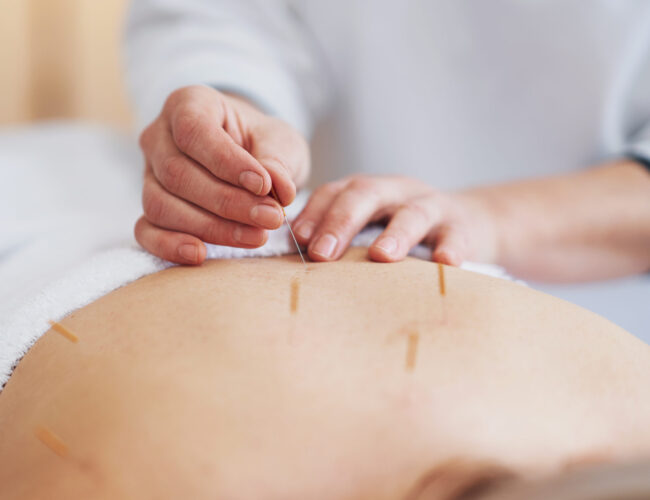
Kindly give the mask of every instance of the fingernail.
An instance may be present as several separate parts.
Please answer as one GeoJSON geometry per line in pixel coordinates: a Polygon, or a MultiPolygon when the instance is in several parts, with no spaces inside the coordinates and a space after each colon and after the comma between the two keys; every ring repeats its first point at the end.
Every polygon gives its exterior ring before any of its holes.
{"type": "Polygon", "coordinates": [[[337,244],[337,238],[330,234],[325,234],[318,239],[314,245],[312,252],[325,258],[330,258],[334,251],[337,244]]]}
{"type": "Polygon", "coordinates": [[[397,248],[397,241],[392,237],[388,236],[388,237],[381,238],[378,242],[376,242],[374,246],[380,249],[385,253],[389,255],[393,254],[397,248]]]}
{"type": "Polygon", "coordinates": [[[301,238],[307,240],[312,236],[315,225],[312,221],[304,221],[299,224],[295,229],[297,235],[301,238]]]}
{"type": "Polygon", "coordinates": [[[261,204],[253,207],[250,212],[251,220],[260,226],[271,229],[278,228],[282,223],[282,215],[279,209],[271,205],[261,204]]]}
{"type": "Polygon", "coordinates": [[[259,246],[262,242],[264,238],[260,236],[260,232],[258,229],[247,227],[241,226],[237,226],[233,232],[233,238],[238,242],[244,245],[259,246]]]}
{"type": "Polygon", "coordinates": [[[198,250],[195,245],[187,244],[182,244],[178,249],[178,253],[182,259],[188,262],[192,263],[196,263],[198,259],[198,250]]]}
{"type": "Polygon", "coordinates": [[[240,174],[239,178],[239,182],[241,186],[242,186],[254,194],[259,195],[263,189],[264,181],[261,175],[251,171],[245,171],[240,174]]]}

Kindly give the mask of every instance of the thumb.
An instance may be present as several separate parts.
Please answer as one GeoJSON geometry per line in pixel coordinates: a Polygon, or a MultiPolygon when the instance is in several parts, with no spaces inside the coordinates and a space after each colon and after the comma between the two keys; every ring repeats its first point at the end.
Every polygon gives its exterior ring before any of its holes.
{"type": "Polygon", "coordinates": [[[281,204],[285,206],[291,203],[295,197],[297,187],[301,187],[307,180],[310,170],[310,154],[307,142],[298,132],[289,125],[277,119],[271,118],[255,129],[250,153],[269,173],[274,187],[281,204]]]}

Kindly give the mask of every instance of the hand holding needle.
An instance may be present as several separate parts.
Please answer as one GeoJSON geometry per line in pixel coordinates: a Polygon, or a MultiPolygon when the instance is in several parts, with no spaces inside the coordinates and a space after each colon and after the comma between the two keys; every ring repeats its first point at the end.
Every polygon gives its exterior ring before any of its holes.
{"type": "MultiPolygon", "coordinates": [[[[306,263],[299,245],[287,217],[284,207],[280,204],[281,208],[283,216],[297,249],[303,264],[306,266],[306,263]]],[[[271,194],[274,199],[279,203],[280,201],[278,196],[273,186],[271,186],[271,194]]]]}

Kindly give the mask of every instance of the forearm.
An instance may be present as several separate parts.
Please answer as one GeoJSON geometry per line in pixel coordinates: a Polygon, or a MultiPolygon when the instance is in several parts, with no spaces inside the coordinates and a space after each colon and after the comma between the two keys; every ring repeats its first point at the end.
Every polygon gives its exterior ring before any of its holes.
{"type": "Polygon", "coordinates": [[[546,281],[569,282],[603,279],[645,272],[650,269],[650,174],[641,166],[631,161],[622,161],[567,175],[472,190],[467,193],[479,199],[494,216],[498,237],[497,262],[513,273],[527,279],[546,281]]]}

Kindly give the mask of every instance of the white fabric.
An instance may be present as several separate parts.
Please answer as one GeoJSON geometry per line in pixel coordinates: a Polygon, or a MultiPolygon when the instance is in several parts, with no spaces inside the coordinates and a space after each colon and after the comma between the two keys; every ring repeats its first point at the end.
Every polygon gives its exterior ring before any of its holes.
{"type": "Polygon", "coordinates": [[[382,173],[397,172],[418,177],[443,189],[574,170],[629,150],[650,156],[650,7],[648,0],[408,0],[284,0],[133,0],[126,38],[128,78],[142,126],[158,114],[167,93],[183,85],[202,83],[240,92],[308,134],[323,118],[325,122],[314,138],[315,183],[355,172],[382,173]]]}
{"type": "MultiPolygon", "coordinates": [[[[49,327],[48,320],[57,320],[117,288],[142,276],[159,271],[171,265],[141,250],[132,239],[132,227],[139,213],[140,173],[139,156],[132,138],[96,127],[53,124],[32,128],[21,128],[0,133],[0,168],[5,182],[0,183],[0,376],[0,389],[8,379],[14,365],[49,327]]],[[[260,249],[248,250],[208,245],[208,258],[235,258],[289,254],[297,251],[284,226],[270,233],[269,242],[260,249]]],[[[380,232],[373,227],[356,237],[353,245],[368,246],[380,232]]],[[[500,277],[507,277],[502,270],[494,266],[468,264],[466,268],[500,277]]],[[[305,201],[305,194],[288,209],[288,216],[294,216],[305,201]]],[[[428,259],[431,253],[425,248],[417,248],[411,253],[428,259]]]]}
{"type": "MultiPolygon", "coordinates": [[[[419,178],[439,188],[448,189],[572,171],[631,151],[650,159],[650,0],[635,0],[133,0],[126,35],[127,74],[141,126],[156,116],[167,94],[179,86],[200,83],[239,92],[308,134],[320,123],[313,137],[313,186],[357,171],[373,174],[398,173],[419,178]]],[[[609,317],[650,342],[650,276],[607,283],[544,288],[609,317]]]]}

